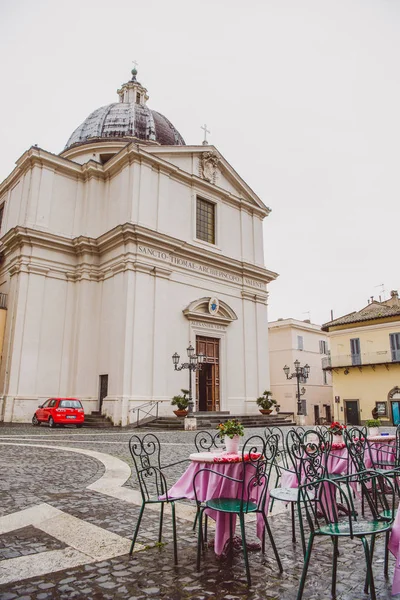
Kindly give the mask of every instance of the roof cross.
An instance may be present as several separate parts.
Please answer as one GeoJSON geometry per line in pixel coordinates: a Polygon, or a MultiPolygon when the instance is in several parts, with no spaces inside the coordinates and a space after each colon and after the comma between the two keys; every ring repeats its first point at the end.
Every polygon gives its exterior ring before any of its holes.
{"type": "Polygon", "coordinates": [[[207,137],[207,133],[211,133],[210,130],[207,129],[207,125],[205,123],[204,125],[200,127],[203,131],[204,129],[204,136],[203,145],[208,145],[207,137]]]}
{"type": "Polygon", "coordinates": [[[133,62],[132,60],[132,64],[134,64],[134,68],[135,66],[136,70],[139,64],[135,59],[133,62]]]}

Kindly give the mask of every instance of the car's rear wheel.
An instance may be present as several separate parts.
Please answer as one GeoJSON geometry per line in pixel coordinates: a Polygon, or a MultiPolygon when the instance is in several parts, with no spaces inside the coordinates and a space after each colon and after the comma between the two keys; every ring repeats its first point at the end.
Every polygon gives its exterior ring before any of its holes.
{"type": "Polygon", "coordinates": [[[54,428],[56,424],[55,423],[53,418],[51,416],[48,421],[48,424],[50,428],[54,428]]]}
{"type": "Polygon", "coordinates": [[[81,428],[84,426],[82,424],[78,424],[77,426],[76,424],[76,428],[81,428]]]}
{"type": "Polygon", "coordinates": [[[40,422],[37,418],[36,414],[35,414],[32,419],[32,424],[35,426],[40,426],[40,422]]]}

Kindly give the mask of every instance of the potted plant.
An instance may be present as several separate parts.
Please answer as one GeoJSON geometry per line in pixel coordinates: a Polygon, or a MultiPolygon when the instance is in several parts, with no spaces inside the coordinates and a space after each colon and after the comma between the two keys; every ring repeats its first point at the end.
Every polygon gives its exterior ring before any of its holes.
{"type": "Polygon", "coordinates": [[[371,436],[375,436],[379,435],[379,428],[381,425],[381,421],[378,419],[370,419],[366,421],[366,425],[368,428],[370,437],[371,436]]]}
{"type": "Polygon", "coordinates": [[[177,395],[172,398],[171,403],[172,406],[176,406],[178,408],[174,412],[176,416],[181,418],[186,416],[188,414],[188,410],[189,400],[187,396],[189,394],[189,390],[181,389],[182,395],[177,395]]]}
{"type": "Polygon", "coordinates": [[[332,442],[335,443],[343,443],[343,432],[346,428],[346,426],[341,424],[338,422],[332,422],[328,428],[328,430],[332,435],[332,442]]]}
{"type": "Polygon", "coordinates": [[[277,403],[277,401],[271,397],[273,392],[265,390],[263,393],[259,398],[257,398],[256,402],[259,407],[260,412],[263,414],[271,414],[273,408],[277,403]]]}
{"type": "Polygon", "coordinates": [[[221,438],[224,437],[224,442],[227,453],[238,453],[240,437],[244,436],[244,429],[242,424],[236,419],[230,419],[224,423],[220,423],[217,428],[218,432],[218,436],[221,438]]]}

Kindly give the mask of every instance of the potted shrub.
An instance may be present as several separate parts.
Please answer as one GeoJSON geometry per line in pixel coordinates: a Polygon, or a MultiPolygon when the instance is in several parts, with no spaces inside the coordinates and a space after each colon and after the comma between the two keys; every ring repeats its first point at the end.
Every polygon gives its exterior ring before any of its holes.
{"type": "Polygon", "coordinates": [[[346,429],[346,426],[341,424],[338,422],[332,422],[328,428],[328,430],[332,435],[332,442],[335,443],[343,443],[343,430],[346,429]]]}
{"type": "Polygon", "coordinates": [[[272,392],[268,391],[264,391],[262,395],[256,401],[256,402],[259,407],[260,412],[263,414],[271,414],[273,408],[277,403],[277,401],[270,396],[272,396],[272,392]]]}
{"type": "Polygon", "coordinates": [[[230,419],[224,423],[220,423],[217,428],[219,437],[224,439],[225,448],[228,453],[238,453],[240,437],[244,436],[244,429],[242,424],[236,419],[230,419]]]}
{"type": "Polygon", "coordinates": [[[381,421],[378,419],[370,419],[366,421],[366,425],[368,428],[370,437],[371,436],[375,436],[379,435],[379,428],[381,425],[381,421]]]}
{"type": "Polygon", "coordinates": [[[177,395],[172,398],[171,403],[172,406],[176,406],[178,408],[174,412],[176,416],[181,418],[186,416],[188,413],[188,408],[189,400],[187,396],[189,394],[189,390],[181,389],[182,395],[177,395]]]}

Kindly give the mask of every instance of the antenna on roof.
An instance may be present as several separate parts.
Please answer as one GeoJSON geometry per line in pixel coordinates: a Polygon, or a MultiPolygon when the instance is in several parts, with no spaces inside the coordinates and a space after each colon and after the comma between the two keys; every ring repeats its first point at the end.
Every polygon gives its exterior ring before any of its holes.
{"type": "Polygon", "coordinates": [[[384,297],[386,290],[384,288],[384,283],[374,286],[376,288],[381,288],[380,292],[381,292],[379,296],[379,300],[381,303],[382,299],[381,298],[385,299],[384,298],[384,297]]]}

